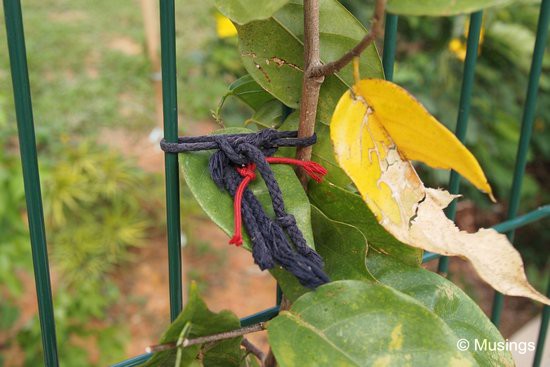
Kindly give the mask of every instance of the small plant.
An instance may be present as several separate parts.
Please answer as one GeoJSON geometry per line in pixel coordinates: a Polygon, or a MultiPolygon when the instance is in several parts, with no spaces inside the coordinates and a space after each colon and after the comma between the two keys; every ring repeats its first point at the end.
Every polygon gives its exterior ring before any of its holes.
{"type": "MultiPolygon", "coordinates": [[[[151,191],[143,188],[156,186],[156,182],[119,153],[90,141],[83,140],[54,147],[56,158],[46,161],[41,172],[43,185],[46,224],[51,252],[51,264],[63,281],[54,288],[54,297],[57,337],[65,342],[59,344],[60,361],[66,365],[107,365],[124,347],[129,334],[124,324],[115,319],[106,324],[109,309],[119,298],[119,291],[116,285],[104,280],[116,267],[131,260],[131,248],[139,246],[146,237],[156,213],[148,213],[143,204],[146,193],[150,201],[151,191]],[[94,356],[94,349],[102,351],[94,356]]],[[[8,340],[2,340],[1,350],[16,345],[23,350],[25,365],[41,365],[43,360],[38,317],[33,317],[28,323],[12,328],[18,319],[17,300],[24,288],[18,275],[20,270],[32,270],[29,239],[24,218],[24,196],[20,161],[3,149],[0,153],[0,217],[2,232],[0,239],[0,283],[7,288],[0,290],[3,294],[0,310],[3,322],[0,327],[8,340]]]]}

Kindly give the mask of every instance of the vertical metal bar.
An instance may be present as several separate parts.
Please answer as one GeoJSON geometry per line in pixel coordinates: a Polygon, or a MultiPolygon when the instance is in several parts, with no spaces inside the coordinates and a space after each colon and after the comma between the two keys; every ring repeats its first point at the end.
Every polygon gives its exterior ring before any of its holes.
{"type": "MultiPolygon", "coordinates": [[[[512,219],[516,217],[519,208],[521,189],[522,183],[527,161],[527,155],[535,117],[537,97],[544,53],[548,35],[548,28],[550,20],[550,0],[543,0],[541,4],[537,29],[537,33],[532,60],[527,89],[526,100],[522,118],[520,139],[517,152],[512,186],[508,211],[508,219],[512,219]]],[[[491,319],[495,325],[499,325],[504,300],[502,294],[496,292],[494,298],[491,319]]],[[[511,231],[507,234],[511,242],[514,238],[514,231],[511,231]]]]}
{"type": "MultiPolygon", "coordinates": [[[[480,35],[483,17],[483,12],[479,11],[471,14],[468,35],[466,56],[465,60],[461,91],[455,134],[460,141],[464,142],[466,134],[471,104],[472,94],[474,82],[480,35]]],[[[453,171],[451,171],[449,186],[449,193],[458,195],[460,187],[460,175],[453,171]]],[[[438,272],[442,274],[448,274],[449,257],[441,257],[438,266],[438,272]]],[[[454,200],[446,210],[446,214],[451,220],[455,220],[456,208],[456,200],[454,200]]]]}
{"type": "Polygon", "coordinates": [[[386,13],[385,22],[385,27],[383,55],[383,66],[386,80],[393,81],[394,67],[395,55],[397,36],[398,16],[393,14],[386,13]]]}
{"type": "MultiPolygon", "coordinates": [[[[182,290],[181,234],[180,221],[179,170],[178,161],[178,155],[173,153],[165,153],[166,204],[167,208],[167,224],[170,296],[170,308],[171,320],[175,319],[181,311],[183,305],[182,290]]],[[[175,12],[174,0],[160,0],[161,53],[162,72],[163,108],[164,132],[165,139],[169,142],[177,142],[178,132],[177,87],[176,71],[175,12]]]]}
{"type": "Polygon", "coordinates": [[[30,89],[22,15],[20,0],[3,0],[6,28],[17,122],[24,181],[25,195],[27,208],[35,279],[45,365],[49,367],[58,366],[58,361],[55,326],[46,240],[37,156],[30,89]]]}
{"type": "Polygon", "coordinates": [[[283,295],[283,293],[281,288],[278,283],[276,289],[276,306],[280,306],[282,301],[283,295]]]}
{"type": "MultiPolygon", "coordinates": [[[[533,367],[540,367],[544,350],[550,316],[550,306],[545,305],[542,312],[541,323],[539,331],[535,353],[533,367]]],[[[546,294],[550,298],[550,281],[549,281],[546,294]]]]}

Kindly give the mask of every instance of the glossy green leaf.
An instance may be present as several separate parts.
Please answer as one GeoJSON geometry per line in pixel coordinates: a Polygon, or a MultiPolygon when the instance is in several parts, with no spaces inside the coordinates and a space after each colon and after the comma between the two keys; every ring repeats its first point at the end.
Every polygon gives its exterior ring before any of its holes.
{"type": "MultiPolygon", "coordinates": [[[[183,175],[188,186],[199,204],[208,216],[225,232],[229,235],[233,234],[234,227],[233,204],[233,199],[228,193],[218,188],[211,178],[208,169],[208,162],[212,152],[195,152],[182,154],[181,164],[183,175]]],[[[287,213],[294,215],[298,226],[302,232],[309,246],[314,248],[314,243],[310,217],[310,206],[309,201],[292,167],[285,165],[272,165],[272,170],[282,192],[287,213]]],[[[270,195],[260,175],[255,179],[249,186],[262,205],[268,215],[274,216],[270,195]]],[[[278,280],[285,294],[301,295],[304,290],[293,276],[279,269],[274,269],[273,273],[278,280]]],[[[253,131],[243,128],[230,128],[219,130],[215,133],[249,133],[253,131]]],[[[243,226],[243,247],[250,251],[252,245],[246,231],[243,226]]]]}
{"type": "Polygon", "coordinates": [[[233,21],[239,24],[244,24],[256,20],[265,19],[270,17],[275,12],[288,2],[288,0],[216,0],[215,2],[216,6],[220,12],[233,21]]]}
{"type": "Polygon", "coordinates": [[[418,267],[412,267],[399,262],[372,249],[367,256],[367,267],[377,280],[417,300],[442,319],[459,339],[466,339],[471,347],[469,351],[480,366],[514,366],[511,354],[507,351],[487,350],[478,350],[474,348],[476,339],[481,343],[485,340],[492,345],[504,344],[504,340],[498,330],[491,322],[475,302],[470,298],[458,287],[448,280],[434,273],[418,267]]]}
{"type": "Polygon", "coordinates": [[[248,105],[254,110],[258,110],[262,105],[271,100],[275,98],[266,91],[248,74],[238,79],[230,85],[228,94],[229,94],[238,98],[248,105]]]}
{"type": "MultiPolygon", "coordinates": [[[[299,103],[303,73],[303,7],[301,1],[292,0],[267,20],[253,22],[237,27],[239,35],[239,47],[245,68],[261,86],[289,107],[297,108],[299,103]]],[[[358,43],[366,33],[364,28],[337,0],[321,0],[320,5],[320,26],[321,58],[324,62],[335,60],[358,43]]],[[[337,101],[351,83],[352,79],[351,67],[347,66],[339,73],[326,78],[320,92],[318,111],[318,120],[328,124],[337,101]]],[[[361,55],[361,74],[366,77],[383,77],[382,65],[375,47],[371,46],[361,55]]]]}
{"type": "Polygon", "coordinates": [[[313,184],[309,186],[308,193],[311,203],[321,210],[329,219],[348,224],[358,229],[366,238],[369,245],[383,253],[393,257],[408,265],[418,266],[422,260],[422,251],[402,243],[396,239],[391,235],[380,225],[375,217],[359,195],[343,189],[329,183],[313,184]]]}
{"type": "Polygon", "coordinates": [[[464,13],[469,13],[486,8],[510,3],[514,0],[462,0],[458,1],[454,0],[418,0],[414,1],[406,0],[388,0],[387,5],[387,11],[391,13],[407,15],[449,16],[464,13]]]}
{"type": "Polygon", "coordinates": [[[283,123],[285,111],[284,110],[285,108],[281,102],[277,100],[273,99],[265,103],[257,109],[251,118],[245,121],[245,125],[254,124],[262,128],[272,128],[276,129],[283,123]]]}
{"type": "Polygon", "coordinates": [[[458,339],[446,324],[437,316],[412,298],[381,284],[361,281],[349,280],[332,282],[302,296],[293,305],[289,311],[284,311],[267,325],[270,344],[280,367],[310,366],[314,360],[315,366],[438,366],[473,366],[478,365],[468,352],[459,352],[456,346],[458,339]]]}
{"type": "MultiPolygon", "coordinates": [[[[236,329],[240,327],[240,322],[237,316],[229,311],[222,311],[218,313],[211,312],[199,296],[196,284],[192,283],[189,290],[189,295],[185,308],[162,336],[160,340],[161,344],[165,343],[176,342],[186,325],[190,329],[187,338],[193,338],[236,329]]],[[[240,349],[241,337],[220,341],[203,352],[202,362],[205,367],[229,366],[239,366],[241,361],[242,353],[240,349]]],[[[155,353],[142,367],[174,367],[177,351],[173,349],[155,353]]],[[[194,363],[202,345],[194,345],[181,349],[180,366],[189,366],[194,363]]]]}
{"type": "Polygon", "coordinates": [[[256,111],[268,102],[276,99],[266,91],[248,74],[246,75],[238,79],[231,84],[228,91],[221,99],[214,113],[214,117],[219,120],[221,119],[221,112],[226,100],[230,95],[240,100],[256,111]]]}
{"type": "MultiPolygon", "coordinates": [[[[330,140],[330,133],[329,128],[327,125],[317,122],[316,125],[315,130],[317,137],[317,143],[313,146],[311,159],[321,164],[328,170],[328,174],[323,178],[327,181],[344,188],[351,185],[351,180],[343,170],[339,166],[336,161],[332,144],[330,140]]],[[[293,111],[285,120],[279,130],[297,130],[299,123],[299,111],[293,111]]]]}
{"type": "Polygon", "coordinates": [[[312,205],[312,224],[316,246],[316,251],[321,255],[324,260],[325,266],[324,270],[332,281],[351,279],[375,279],[368,272],[365,263],[368,247],[367,241],[364,235],[356,228],[348,224],[331,220],[318,209],[312,205]]]}

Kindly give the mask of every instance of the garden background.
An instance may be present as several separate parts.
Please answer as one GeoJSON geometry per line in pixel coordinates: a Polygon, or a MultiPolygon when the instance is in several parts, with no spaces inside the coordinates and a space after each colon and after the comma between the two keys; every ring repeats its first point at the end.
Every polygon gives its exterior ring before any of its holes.
{"type": "MultiPolygon", "coordinates": [[[[150,52],[145,24],[150,18],[159,19],[156,6],[144,12],[141,5],[147,1],[26,0],[23,5],[27,47],[54,293],[54,302],[61,363],[70,366],[103,366],[143,352],[146,346],[156,342],[169,321],[168,278],[164,215],[163,155],[158,147],[159,131],[157,54],[150,52]]],[[[505,219],[507,197],[511,183],[524,95],[535,35],[539,1],[521,1],[518,5],[486,10],[474,91],[470,126],[466,142],[480,162],[501,201],[495,206],[464,182],[464,199],[459,203],[457,219],[460,228],[473,231],[505,219]]],[[[42,357],[23,190],[3,14],[0,21],[0,63],[0,366],[40,366],[42,357]]],[[[220,126],[213,114],[230,83],[246,73],[241,65],[234,36],[220,38],[213,1],[176,3],[178,82],[181,134],[202,135],[220,126]]],[[[241,317],[270,306],[275,303],[274,280],[256,268],[249,253],[227,245],[228,238],[206,218],[182,182],[182,202],[184,285],[195,280],[212,310],[231,309],[241,317]]],[[[468,17],[449,18],[405,17],[400,23],[394,80],[415,94],[439,120],[453,130],[456,119],[468,17]]],[[[533,140],[522,195],[522,208],[532,208],[550,201],[550,74],[550,57],[545,57],[533,140]]],[[[546,220],[518,230],[515,241],[526,263],[528,277],[538,290],[545,289],[549,266],[550,222],[546,220]]],[[[486,311],[490,309],[493,291],[478,279],[468,263],[453,258],[449,275],[486,311]]],[[[508,338],[541,310],[529,300],[507,297],[501,331],[508,338]]],[[[229,96],[220,115],[225,126],[239,126],[252,117],[252,111],[229,96]]],[[[344,4],[366,24],[373,3],[345,0],[344,4]]],[[[419,171],[428,186],[447,186],[448,172],[419,171]]],[[[265,334],[255,337],[260,344],[265,334]]]]}

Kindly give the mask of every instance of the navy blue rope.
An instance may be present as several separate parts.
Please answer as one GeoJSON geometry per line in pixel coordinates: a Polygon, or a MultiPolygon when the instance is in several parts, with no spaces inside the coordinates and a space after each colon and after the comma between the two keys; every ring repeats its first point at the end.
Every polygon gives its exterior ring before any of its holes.
{"type": "Polygon", "coordinates": [[[279,146],[310,146],[316,142],[316,135],[306,138],[297,138],[297,131],[279,131],[272,129],[265,129],[256,133],[215,135],[192,137],[180,137],[177,143],[171,143],[161,140],[161,147],[164,151],[172,153],[206,150],[218,150],[210,157],[209,168],[212,179],[219,187],[226,189],[233,198],[243,178],[236,170],[234,166],[243,166],[253,163],[265,182],[270,194],[275,215],[275,220],[267,216],[262,206],[249,188],[244,191],[242,203],[242,216],[244,225],[252,242],[252,252],[255,263],[263,270],[272,268],[278,264],[295,276],[304,287],[315,288],[330,281],[323,269],[323,261],[319,254],[309,247],[293,215],[286,213],[282,193],[266,158],[273,155],[279,146]]]}

